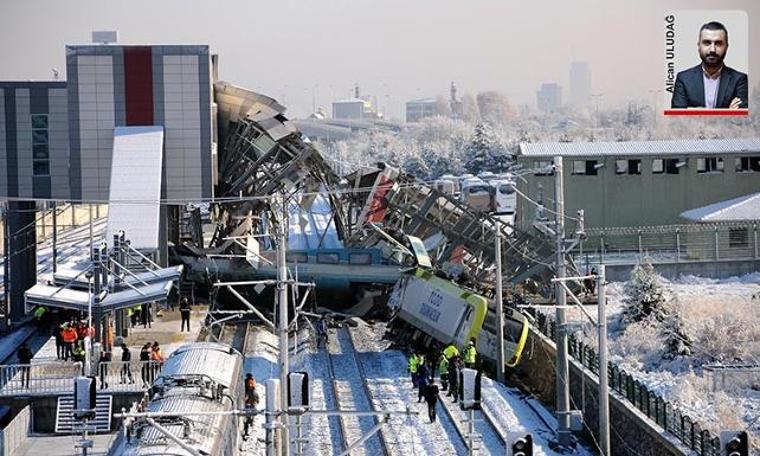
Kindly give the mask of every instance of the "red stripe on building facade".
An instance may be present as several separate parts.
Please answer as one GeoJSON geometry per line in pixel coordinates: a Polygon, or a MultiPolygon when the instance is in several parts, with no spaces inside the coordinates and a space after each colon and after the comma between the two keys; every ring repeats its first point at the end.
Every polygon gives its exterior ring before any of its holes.
{"type": "Polygon", "coordinates": [[[127,126],[153,125],[154,119],[152,66],[152,51],[150,47],[140,46],[124,47],[124,70],[125,92],[126,120],[127,126]]]}

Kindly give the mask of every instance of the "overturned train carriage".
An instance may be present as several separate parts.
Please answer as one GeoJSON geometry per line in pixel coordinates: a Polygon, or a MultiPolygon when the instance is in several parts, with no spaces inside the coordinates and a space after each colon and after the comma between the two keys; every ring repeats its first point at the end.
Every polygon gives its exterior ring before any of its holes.
{"type": "Polygon", "coordinates": [[[244,359],[239,352],[224,344],[203,342],[185,345],[174,351],[167,359],[159,376],[155,381],[151,390],[151,397],[144,411],[160,413],[162,416],[129,418],[125,419],[124,430],[111,449],[110,455],[146,456],[151,455],[166,455],[181,456],[199,454],[227,456],[238,454],[239,418],[231,414],[223,414],[240,408],[243,394],[241,380],[244,359]],[[198,412],[213,412],[213,415],[191,415],[198,412]]]}
{"type": "MultiPolygon", "coordinates": [[[[495,362],[497,356],[496,319],[494,312],[489,312],[488,302],[486,298],[459,287],[450,281],[436,276],[428,271],[418,268],[403,276],[396,285],[390,295],[388,305],[396,314],[396,318],[415,329],[412,335],[413,339],[421,338],[423,345],[431,345],[433,340],[443,344],[454,343],[462,348],[470,338],[475,338],[481,357],[491,363],[495,362]]],[[[515,366],[519,361],[528,336],[528,322],[525,316],[517,310],[509,308],[505,312],[505,361],[508,366],[515,366]]]]}

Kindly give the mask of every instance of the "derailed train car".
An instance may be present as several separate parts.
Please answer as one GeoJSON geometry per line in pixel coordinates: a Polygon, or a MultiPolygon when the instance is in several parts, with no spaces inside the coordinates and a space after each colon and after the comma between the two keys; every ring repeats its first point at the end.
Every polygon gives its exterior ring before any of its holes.
{"type": "MultiPolygon", "coordinates": [[[[394,287],[388,299],[388,305],[395,313],[397,318],[414,328],[412,338],[421,341],[423,345],[429,346],[435,341],[444,344],[454,343],[461,348],[471,339],[475,337],[480,357],[494,364],[497,356],[496,317],[494,312],[489,312],[488,300],[484,297],[462,288],[450,281],[436,276],[432,273],[423,269],[418,268],[403,276],[394,287]]],[[[511,367],[518,363],[527,340],[529,323],[526,317],[515,309],[505,308],[505,352],[506,364],[511,367]]]]}
{"type": "Polygon", "coordinates": [[[182,456],[194,454],[204,454],[226,456],[238,455],[239,417],[218,412],[230,412],[240,407],[242,398],[241,374],[243,367],[243,356],[228,345],[206,342],[186,344],[177,349],[168,357],[162,370],[151,388],[151,396],[143,411],[161,413],[153,418],[129,418],[124,421],[125,431],[114,444],[109,454],[133,456],[163,455],[182,456]],[[214,412],[214,415],[192,415],[191,412],[214,412]]]}

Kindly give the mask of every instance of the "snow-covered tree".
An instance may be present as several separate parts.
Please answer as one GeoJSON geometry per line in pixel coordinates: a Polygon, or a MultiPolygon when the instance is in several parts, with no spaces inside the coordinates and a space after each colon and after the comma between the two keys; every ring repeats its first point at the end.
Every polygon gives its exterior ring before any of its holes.
{"type": "Polygon", "coordinates": [[[627,322],[638,322],[653,316],[656,320],[661,321],[663,316],[665,299],[664,289],[661,283],[660,277],[649,262],[645,262],[636,265],[632,271],[630,279],[625,285],[623,290],[625,295],[624,301],[625,307],[623,314],[624,318],[627,322]]]}
{"type": "Polygon", "coordinates": [[[405,160],[402,166],[403,170],[408,173],[423,181],[429,180],[430,176],[430,169],[425,161],[420,156],[416,155],[409,155],[405,160]]]}
{"type": "Polygon", "coordinates": [[[473,135],[465,147],[465,168],[469,173],[476,174],[484,171],[499,172],[504,172],[512,165],[512,158],[504,146],[498,141],[490,127],[487,124],[481,123],[476,125],[473,135]]]}
{"type": "Polygon", "coordinates": [[[664,313],[660,328],[661,333],[665,343],[664,356],[665,359],[673,359],[684,356],[689,356],[691,352],[692,339],[689,334],[686,326],[683,312],[685,308],[676,295],[664,306],[664,313]]]}

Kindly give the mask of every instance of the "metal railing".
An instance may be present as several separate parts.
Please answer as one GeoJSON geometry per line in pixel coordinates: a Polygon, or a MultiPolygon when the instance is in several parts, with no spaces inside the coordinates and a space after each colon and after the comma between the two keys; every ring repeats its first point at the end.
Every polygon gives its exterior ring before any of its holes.
{"type": "MultiPolygon", "coordinates": [[[[37,395],[72,393],[74,389],[74,378],[84,374],[82,362],[54,362],[35,363],[28,365],[17,364],[0,366],[0,396],[37,395]]],[[[163,363],[155,361],[127,361],[97,362],[94,373],[98,389],[110,392],[133,392],[142,390],[149,386],[160,372],[163,363]]]]}
{"type": "Polygon", "coordinates": [[[39,395],[54,394],[67,391],[73,391],[73,378],[82,374],[82,363],[78,362],[73,363],[61,362],[45,362],[24,365],[18,364],[0,366],[0,396],[39,395]]]}
{"type": "Polygon", "coordinates": [[[579,260],[579,264],[626,264],[646,258],[653,263],[672,263],[702,261],[733,260],[760,260],[760,224],[695,224],[693,225],[672,225],[591,229],[587,230],[588,238],[574,248],[572,253],[579,260]]]}
{"type": "Polygon", "coordinates": [[[109,362],[98,362],[95,373],[98,381],[98,388],[113,392],[120,391],[138,391],[150,386],[155,378],[159,375],[163,363],[156,361],[130,361],[126,362],[118,361],[113,361],[109,362]]]}
{"type": "MultiPolygon", "coordinates": [[[[702,426],[699,422],[677,408],[658,394],[648,389],[646,385],[610,361],[608,367],[608,377],[610,389],[616,392],[629,403],[639,410],[686,446],[694,451],[698,456],[720,456],[720,439],[702,426]]],[[[599,360],[598,355],[593,347],[582,342],[572,335],[568,335],[568,351],[571,357],[598,376],[599,368],[599,360]]],[[[551,340],[555,340],[556,332],[555,321],[545,314],[532,310],[526,310],[536,318],[536,328],[551,340]]]]}

